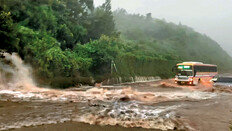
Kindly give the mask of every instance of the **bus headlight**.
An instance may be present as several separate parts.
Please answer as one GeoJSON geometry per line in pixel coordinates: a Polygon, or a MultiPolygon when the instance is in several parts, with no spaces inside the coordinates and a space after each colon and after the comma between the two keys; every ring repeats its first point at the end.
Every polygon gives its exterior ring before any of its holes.
{"type": "Polygon", "coordinates": [[[177,83],[178,79],[179,78],[175,77],[174,82],[177,83]]]}

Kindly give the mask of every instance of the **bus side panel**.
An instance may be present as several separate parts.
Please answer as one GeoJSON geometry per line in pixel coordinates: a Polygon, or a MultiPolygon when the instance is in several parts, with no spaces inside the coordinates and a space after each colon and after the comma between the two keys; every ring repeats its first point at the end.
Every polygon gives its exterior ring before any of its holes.
{"type": "Polygon", "coordinates": [[[199,82],[205,83],[209,83],[212,79],[212,78],[219,73],[215,72],[197,72],[195,77],[201,81],[199,82]]]}

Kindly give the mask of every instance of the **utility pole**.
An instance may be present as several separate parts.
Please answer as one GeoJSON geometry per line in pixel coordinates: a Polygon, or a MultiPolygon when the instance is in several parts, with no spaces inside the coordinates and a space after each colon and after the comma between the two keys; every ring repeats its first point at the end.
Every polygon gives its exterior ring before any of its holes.
{"type": "Polygon", "coordinates": [[[111,75],[113,72],[113,68],[116,72],[117,73],[118,72],[116,66],[115,62],[112,60],[111,63],[111,75]]]}

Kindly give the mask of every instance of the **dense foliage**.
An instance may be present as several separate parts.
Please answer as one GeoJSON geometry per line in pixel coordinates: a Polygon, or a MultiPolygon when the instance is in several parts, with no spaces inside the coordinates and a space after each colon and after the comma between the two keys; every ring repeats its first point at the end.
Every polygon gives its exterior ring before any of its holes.
{"type": "Polygon", "coordinates": [[[1,37],[0,49],[5,50],[9,52],[13,52],[18,50],[19,47],[18,46],[19,39],[17,39],[17,35],[16,30],[10,15],[11,15],[10,12],[0,12],[0,39],[1,37]]]}
{"type": "MultiPolygon", "coordinates": [[[[92,79],[90,76],[98,75],[98,68],[103,68],[100,66],[109,65],[111,61],[117,54],[118,50],[116,46],[110,46],[114,40],[116,35],[115,27],[111,8],[110,1],[106,1],[101,7],[94,8],[92,0],[11,0],[2,0],[0,8],[1,13],[0,16],[0,25],[1,49],[10,52],[18,52],[23,59],[34,67],[36,75],[40,81],[56,86],[70,86],[75,84],[78,82],[87,83],[91,83],[92,79]]],[[[109,71],[103,72],[108,74],[109,71]]]]}
{"type": "Polygon", "coordinates": [[[35,76],[40,83],[47,84],[56,87],[65,87],[77,85],[78,83],[89,84],[96,82],[100,82],[110,77],[117,76],[122,76],[129,77],[138,75],[145,76],[159,76],[166,78],[173,75],[170,68],[176,63],[180,61],[192,60],[218,64],[223,66],[222,70],[229,70],[232,63],[231,59],[221,48],[217,43],[209,38],[194,31],[190,28],[182,25],[177,25],[160,20],[152,18],[150,13],[145,16],[128,14],[125,10],[120,9],[112,13],[110,0],[107,0],[102,6],[94,7],[93,0],[0,0],[0,50],[19,53],[22,58],[33,66],[35,76]]]}

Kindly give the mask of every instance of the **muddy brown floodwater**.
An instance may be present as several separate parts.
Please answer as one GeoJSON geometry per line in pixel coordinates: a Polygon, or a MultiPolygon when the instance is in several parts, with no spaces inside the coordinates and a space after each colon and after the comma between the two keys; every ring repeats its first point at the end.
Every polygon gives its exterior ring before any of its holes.
{"type": "Polygon", "coordinates": [[[232,117],[232,103],[231,86],[227,85],[222,88],[219,86],[215,87],[210,83],[203,82],[198,86],[179,86],[173,83],[173,80],[164,80],[151,82],[123,84],[115,86],[91,87],[79,89],[75,88],[71,88],[66,90],[58,90],[38,87],[30,76],[30,68],[24,64],[22,60],[15,54],[4,54],[7,61],[11,61],[11,66],[0,63],[0,130],[14,130],[18,131],[43,130],[51,131],[56,130],[86,131],[90,130],[98,131],[107,130],[111,131],[122,130],[120,131],[129,130],[133,131],[152,130],[167,130],[214,131],[228,131],[232,117]]]}
{"type": "Polygon", "coordinates": [[[190,89],[184,86],[178,87],[169,87],[158,82],[149,82],[147,83],[140,83],[98,88],[93,88],[86,91],[67,91],[63,90],[41,89],[42,91],[35,90],[31,91],[15,90],[0,90],[0,130],[5,130],[12,129],[20,131],[29,130],[84,130],[93,130],[97,131],[104,130],[108,130],[112,131],[117,130],[145,130],[149,129],[164,130],[209,130],[214,131],[223,130],[228,131],[230,122],[232,119],[232,102],[231,104],[232,95],[228,93],[222,93],[204,92],[190,89]]]}

